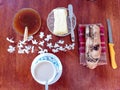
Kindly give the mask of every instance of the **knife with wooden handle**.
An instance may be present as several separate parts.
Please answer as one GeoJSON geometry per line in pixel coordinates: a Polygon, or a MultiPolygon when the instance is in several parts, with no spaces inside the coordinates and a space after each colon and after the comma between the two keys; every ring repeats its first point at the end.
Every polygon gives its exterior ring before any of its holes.
{"type": "Polygon", "coordinates": [[[69,4],[68,7],[69,15],[71,28],[71,38],[72,42],[75,42],[75,38],[73,26],[72,20],[73,14],[73,8],[72,4],[69,4]]]}
{"type": "Polygon", "coordinates": [[[111,26],[110,21],[111,20],[107,19],[108,32],[109,40],[109,48],[111,61],[112,68],[115,69],[117,68],[117,66],[115,58],[115,53],[113,40],[112,35],[112,30],[111,26]]]}

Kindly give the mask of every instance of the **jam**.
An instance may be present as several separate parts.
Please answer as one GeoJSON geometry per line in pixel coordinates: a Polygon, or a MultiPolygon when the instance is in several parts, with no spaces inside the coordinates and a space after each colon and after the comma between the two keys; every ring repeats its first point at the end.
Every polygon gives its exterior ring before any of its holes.
{"type": "Polygon", "coordinates": [[[20,10],[15,14],[13,21],[13,28],[14,28],[16,32],[20,33],[22,36],[24,33],[25,28],[27,25],[28,29],[28,35],[32,35],[36,33],[38,32],[36,31],[39,31],[41,24],[41,19],[39,13],[33,9],[29,8],[24,8],[20,10]]]}

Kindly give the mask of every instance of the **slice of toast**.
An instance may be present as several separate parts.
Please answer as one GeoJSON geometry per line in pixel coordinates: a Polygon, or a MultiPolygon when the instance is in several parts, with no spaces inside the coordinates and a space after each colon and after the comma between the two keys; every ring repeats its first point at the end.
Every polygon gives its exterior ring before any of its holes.
{"type": "Polygon", "coordinates": [[[54,12],[54,21],[55,19],[54,24],[54,28],[53,33],[56,35],[62,35],[68,33],[67,22],[67,10],[65,9],[55,9],[54,12]]]}

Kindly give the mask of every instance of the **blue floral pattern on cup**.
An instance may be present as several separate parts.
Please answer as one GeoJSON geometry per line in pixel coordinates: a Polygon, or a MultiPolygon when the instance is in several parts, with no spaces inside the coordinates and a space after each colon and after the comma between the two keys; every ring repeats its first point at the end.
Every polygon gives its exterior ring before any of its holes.
{"type": "Polygon", "coordinates": [[[58,70],[59,66],[59,65],[55,58],[54,58],[51,56],[44,56],[40,58],[39,59],[36,63],[40,62],[38,61],[43,61],[44,60],[49,61],[53,63],[58,70]]]}

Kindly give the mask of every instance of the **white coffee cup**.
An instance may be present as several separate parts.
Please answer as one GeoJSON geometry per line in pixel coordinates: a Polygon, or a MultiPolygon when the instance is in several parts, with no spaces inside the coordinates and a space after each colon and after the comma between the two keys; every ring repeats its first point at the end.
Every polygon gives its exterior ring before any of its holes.
{"type": "Polygon", "coordinates": [[[47,81],[48,85],[49,85],[49,83],[53,81],[56,75],[56,69],[53,63],[49,61],[45,60],[43,61],[39,61],[39,60],[31,66],[31,72],[34,79],[36,81],[41,84],[45,85],[47,81]]]}
{"type": "Polygon", "coordinates": [[[43,54],[39,54],[41,55],[36,56],[32,62],[31,67],[31,72],[32,76],[34,79],[36,81],[40,84],[45,85],[47,87],[49,85],[56,83],[60,78],[62,74],[62,65],[59,58],[55,55],[51,53],[45,53],[43,54]]]}

